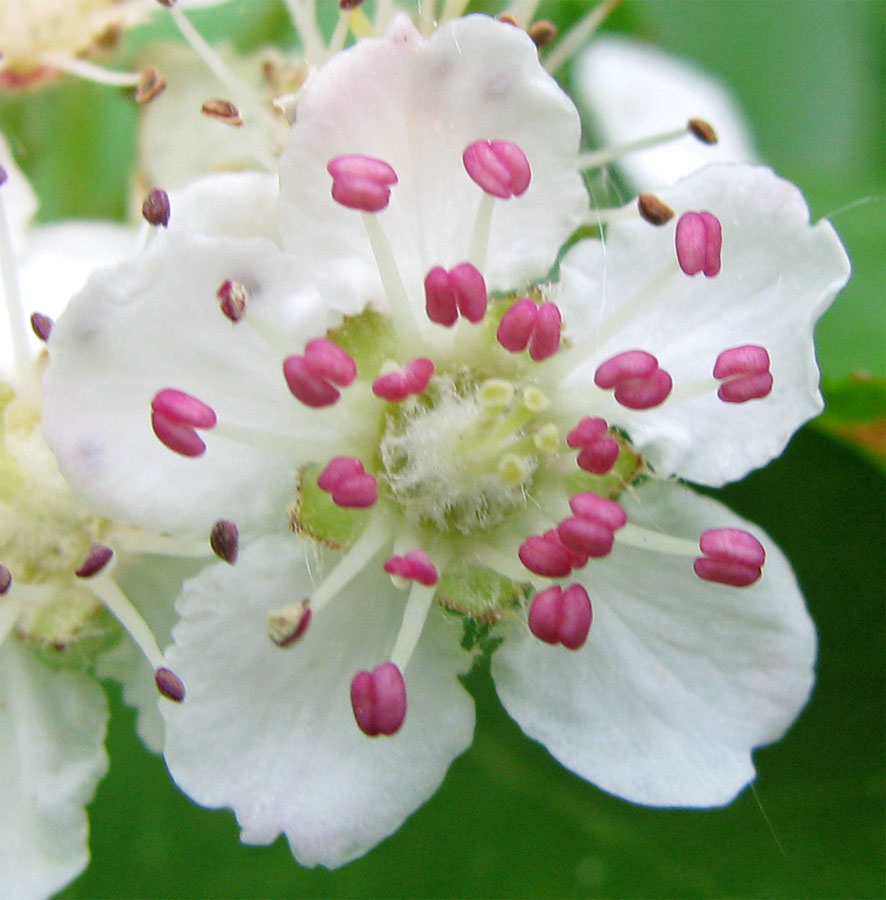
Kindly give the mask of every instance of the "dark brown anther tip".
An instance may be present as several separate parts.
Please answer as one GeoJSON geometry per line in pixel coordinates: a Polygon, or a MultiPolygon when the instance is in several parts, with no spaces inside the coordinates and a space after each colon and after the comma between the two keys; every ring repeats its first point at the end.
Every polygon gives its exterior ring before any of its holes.
{"type": "Polygon", "coordinates": [[[141,70],[139,80],[135,90],[134,96],[137,103],[144,104],[152,100],[164,90],[167,84],[166,80],[160,72],[154,66],[147,66],[141,70]]]}
{"type": "Polygon", "coordinates": [[[238,127],[243,125],[243,121],[238,108],[235,104],[230,101],[219,99],[208,99],[202,105],[201,112],[208,117],[216,120],[230,126],[238,127]]]}
{"type": "Polygon", "coordinates": [[[556,37],[558,33],[557,27],[551,22],[547,20],[540,20],[533,23],[528,29],[528,33],[538,49],[540,50],[548,46],[556,37]]]}
{"type": "Polygon", "coordinates": [[[697,118],[691,118],[688,123],[688,129],[697,139],[706,144],[710,145],[714,145],[718,143],[718,137],[715,130],[707,121],[697,118]]]}
{"type": "Polygon", "coordinates": [[[112,558],[114,554],[113,550],[106,545],[96,543],[92,545],[84,561],[81,565],[75,572],[76,576],[82,578],[89,578],[99,573],[108,563],[112,558]]]}
{"type": "Polygon", "coordinates": [[[186,693],[184,684],[180,678],[171,670],[165,667],[159,667],[155,672],[155,683],[160,693],[167,698],[177,703],[181,703],[185,698],[186,693]]]}
{"type": "Polygon", "coordinates": [[[644,192],[639,194],[637,202],[638,211],[643,219],[651,224],[658,226],[663,225],[672,219],[674,215],[674,211],[654,194],[644,192]]]}
{"type": "Polygon", "coordinates": [[[239,550],[239,531],[236,523],[230,520],[219,520],[212,528],[210,534],[210,545],[214,553],[222,560],[232,565],[237,561],[239,550]]]}
{"type": "Polygon", "coordinates": [[[44,342],[48,341],[54,322],[50,317],[35,311],[30,318],[30,322],[33,332],[40,340],[44,342]]]}
{"type": "Polygon", "coordinates": [[[12,576],[8,568],[0,563],[0,596],[5,595],[9,590],[12,584],[12,576]]]}
{"type": "Polygon", "coordinates": [[[163,189],[153,189],[146,197],[142,206],[142,214],[145,220],[151,225],[156,226],[167,227],[170,217],[170,204],[168,194],[163,189]]]}
{"type": "Polygon", "coordinates": [[[365,0],[339,0],[339,9],[343,11],[347,11],[355,9],[361,5],[365,0]]]}

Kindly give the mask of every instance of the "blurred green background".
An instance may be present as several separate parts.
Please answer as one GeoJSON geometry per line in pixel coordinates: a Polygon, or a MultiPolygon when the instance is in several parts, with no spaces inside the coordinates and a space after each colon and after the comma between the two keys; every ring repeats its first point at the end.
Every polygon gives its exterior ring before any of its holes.
{"type": "MultiPolygon", "coordinates": [[[[853,259],[853,280],[819,326],[819,352],[829,400],[828,414],[797,436],[783,458],[716,495],[767,530],[793,561],[820,634],[819,682],[811,702],[785,740],[756,754],[759,781],[728,808],[714,811],[649,810],[611,798],[562,769],[505,717],[483,668],[468,683],[479,704],[474,748],[455,762],[440,792],[395,835],[366,857],[335,872],[299,869],[282,840],[269,849],[242,847],[231,814],[198,809],[175,790],[159,759],[148,754],[133,735],[133,717],[112,686],[113,711],[109,744],[112,766],[91,807],[93,864],[62,897],[689,897],[880,898],[886,889],[884,857],[884,496],[882,460],[886,324],[886,142],[884,138],[884,4],[878,0],[627,0],[605,27],[635,33],[700,64],[730,84],[747,112],[764,159],[806,191],[814,217],[831,216],[853,259]]],[[[0,123],[41,196],[41,217],[125,216],[136,113],[128,98],[113,91],[68,81],[44,93],[0,100],[0,123]]],[[[233,33],[242,47],[272,36],[292,40],[279,2],[244,0],[197,18],[212,37],[233,33]]],[[[546,2],[539,13],[564,27],[589,7],[585,2],[546,2]]],[[[123,50],[132,54],[140,39],[129,39],[123,50]]]]}

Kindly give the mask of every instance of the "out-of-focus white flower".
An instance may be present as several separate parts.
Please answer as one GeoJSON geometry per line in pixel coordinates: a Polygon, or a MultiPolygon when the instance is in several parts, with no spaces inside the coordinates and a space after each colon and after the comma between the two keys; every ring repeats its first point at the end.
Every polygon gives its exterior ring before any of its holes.
{"type": "Polygon", "coordinates": [[[634,188],[648,190],[671,184],[701,167],[715,162],[752,163],[757,159],[748,125],[728,88],[715,78],[696,67],[649,44],[628,38],[605,35],[597,37],[575,60],[572,79],[576,102],[592,127],[593,134],[605,145],[623,145],[678,128],[689,119],[703,119],[714,127],[718,140],[716,146],[706,146],[688,137],[629,153],[618,158],[617,165],[634,188]]]}
{"type": "Polygon", "coordinates": [[[269,843],[283,831],[300,862],[336,866],[356,857],[390,833],[437,788],[450,761],[470,743],[474,708],[458,680],[477,648],[497,643],[491,669],[503,702],[520,725],[581,776],[631,801],[661,806],[726,804],[754,777],[751,750],[779,738],[805,703],[813,680],[815,633],[787,560],[759,530],[675,481],[675,475],[716,487],[780,454],[792,432],[820,409],[812,326],[849,276],[846,255],[828,222],[810,225],[802,194],[765,168],[713,166],[661,192],[657,228],[631,208],[611,212],[605,238],[576,243],[550,278],[562,246],[591,215],[577,163],[580,129],[576,108],[538,64],[536,48],[521,30],[477,15],[448,23],[424,39],[406,19],[328,61],[305,87],[280,168],[280,195],[272,176],[211,176],[173,200],[170,226],[142,256],[95,277],[54,328],[45,398],[46,432],[67,476],[101,511],[141,524],[191,534],[234,519],[248,543],[235,567],[215,565],[185,586],[169,658],[189,683],[188,705],[166,709],[168,765],[179,784],[202,805],[234,807],[247,842],[269,843]]]}
{"type": "MultiPolygon", "coordinates": [[[[39,383],[45,363],[44,343],[57,313],[95,265],[119,260],[135,248],[134,230],[107,223],[73,223],[29,228],[35,205],[33,194],[0,136],[0,167],[6,180],[0,187],[0,270],[2,274],[0,329],[0,682],[0,806],[0,894],[13,900],[48,897],[74,878],[88,862],[88,824],[85,808],[107,767],[104,740],[107,717],[105,698],[93,667],[120,638],[120,627],[104,609],[108,606],[159,666],[162,657],[150,630],[119,587],[125,577],[155,588],[158,582],[144,570],[138,573],[138,550],[174,553],[175,546],[98,516],[73,496],[41,434],[39,383]]],[[[116,671],[131,699],[154,683],[153,668],[130,652],[124,668],[115,649],[116,671]]],[[[156,748],[163,738],[155,701],[140,718],[141,731],[156,748]]],[[[151,604],[169,609],[182,577],[153,596],[151,604]]],[[[166,635],[171,624],[166,612],[166,635]]]]}

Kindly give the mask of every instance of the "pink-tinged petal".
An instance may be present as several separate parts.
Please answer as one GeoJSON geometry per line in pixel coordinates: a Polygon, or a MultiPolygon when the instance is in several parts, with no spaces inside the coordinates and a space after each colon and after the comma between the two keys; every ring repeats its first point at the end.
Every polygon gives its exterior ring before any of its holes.
{"type": "MultiPolygon", "coordinates": [[[[691,559],[617,544],[611,555],[577,574],[594,597],[594,625],[583,648],[568,654],[514,628],[491,660],[493,677],[504,706],[529,736],[539,740],[565,766],[607,791],[637,803],[658,806],[717,806],[727,803],[754,778],[752,749],[779,739],[805,704],[812,685],[816,643],[814,630],[788,562],[767,539],[768,560],[761,580],[741,589],[701,581],[693,572],[691,559]]],[[[678,485],[647,482],[625,501],[632,521],[691,540],[713,522],[744,531],[750,526],[725,508],[678,485]]]]}
{"type": "Polygon", "coordinates": [[[357,727],[351,705],[350,683],[357,670],[372,670],[389,655],[401,623],[406,594],[393,588],[380,566],[374,566],[313,617],[310,628],[293,648],[279,648],[267,639],[266,614],[300,596],[308,596],[314,585],[305,552],[291,535],[261,540],[243,550],[236,568],[218,563],[187,584],[178,605],[181,616],[167,660],[189,689],[185,704],[162,704],[168,732],[166,759],[177,784],[203,806],[234,808],[246,843],[271,844],[283,832],[301,865],[337,867],[361,855],[392,832],[437,790],[452,759],[470,745],[473,729],[473,703],[457,676],[471,667],[470,655],[459,647],[460,626],[434,608],[404,675],[409,707],[399,732],[383,739],[371,740],[357,727]]]}
{"type": "Polygon", "coordinates": [[[477,14],[449,21],[424,38],[403,16],[394,20],[385,36],[365,39],[329,60],[301,92],[297,118],[280,161],[282,239],[299,264],[319,277],[321,290],[339,312],[357,313],[371,297],[374,304],[383,303],[385,296],[360,216],[338,205],[329,195],[328,162],[339,155],[359,153],[386,161],[400,179],[380,220],[417,315],[424,307],[423,280],[434,265],[450,269],[463,262],[481,194],[461,163],[464,149],[476,141],[509,142],[521,148],[531,168],[531,182],[512,165],[510,149],[498,151],[512,177],[511,190],[525,190],[517,200],[503,202],[492,219],[487,262],[482,271],[489,292],[509,290],[546,277],[559,249],[587,211],[587,195],[573,163],[579,147],[580,122],[573,104],[539,64],[537,48],[523,31],[477,14]]]}

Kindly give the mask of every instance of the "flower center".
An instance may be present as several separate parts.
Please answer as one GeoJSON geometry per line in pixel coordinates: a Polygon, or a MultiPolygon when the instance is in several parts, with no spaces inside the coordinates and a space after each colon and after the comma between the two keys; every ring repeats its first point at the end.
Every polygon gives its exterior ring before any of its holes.
{"type": "Polygon", "coordinates": [[[380,480],[408,522],[446,534],[454,531],[465,535],[489,529],[524,508],[542,452],[557,449],[558,429],[540,424],[539,417],[548,403],[538,389],[503,379],[480,380],[469,370],[433,378],[426,392],[397,407],[386,416],[383,434],[379,443],[380,480]]]}

